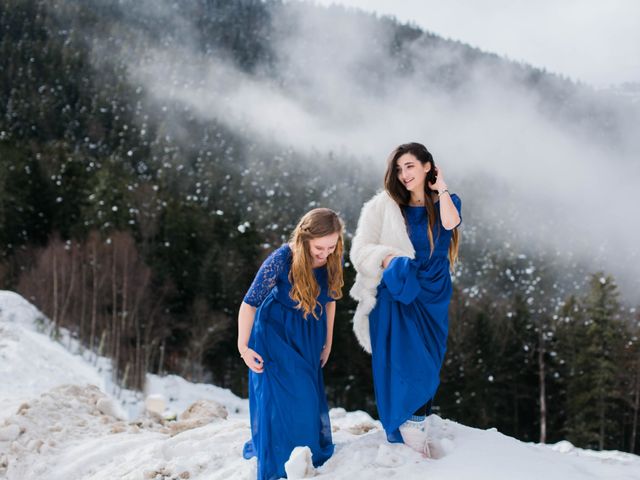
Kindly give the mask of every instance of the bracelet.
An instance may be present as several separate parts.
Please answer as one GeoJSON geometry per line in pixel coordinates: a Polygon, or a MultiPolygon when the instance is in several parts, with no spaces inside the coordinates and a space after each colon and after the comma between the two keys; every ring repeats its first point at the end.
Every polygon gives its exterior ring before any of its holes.
{"type": "Polygon", "coordinates": [[[244,355],[249,349],[248,345],[245,350],[242,352],[240,352],[240,357],[242,358],[244,355]]]}
{"type": "Polygon", "coordinates": [[[438,193],[438,197],[439,197],[443,194],[445,193],[449,193],[450,194],[449,190],[447,189],[443,190],[443,191],[438,193]]]}

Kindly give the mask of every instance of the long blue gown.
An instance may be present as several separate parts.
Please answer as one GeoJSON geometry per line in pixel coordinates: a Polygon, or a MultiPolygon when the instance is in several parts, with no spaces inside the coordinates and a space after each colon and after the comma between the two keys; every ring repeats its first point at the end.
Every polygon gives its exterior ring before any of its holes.
{"type": "MultiPolygon", "coordinates": [[[[376,305],[370,314],[369,320],[372,349],[372,367],[375,393],[379,417],[385,430],[389,442],[399,443],[403,441],[398,428],[413,415],[416,410],[433,398],[439,384],[439,374],[446,349],[448,329],[448,309],[452,293],[452,286],[449,268],[448,250],[453,230],[447,231],[441,224],[438,201],[436,204],[437,216],[433,234],[434,240],[434,252],[429,259],[430,248],[427,232],[428,224],[426,207],[401,206],[406,219],[409,236],[416,251],[416,258],[395,257],[383,272],[382,280],[378,287],[376,305]]],[[[451,197],[461,217],[461,199],[454,193],[451,197]]]]}
{"type": "Polygon", "coordinates": [[[321,291],[318,300],[322,307],[315,310],[320,314],[317,321],[312,315],[305,319],[301,310],[295,308],[296,303],[289,297],[291,284],[288,278],[292,259],[292,252],[289,245],[285,244],[273,252],[262,265],[244,299],[250,305],[257,307],[249,343],[250,347],[263,357],[264,365],[263,373],[249,372],[249,392],[251,431],[251,440],[244,445],[243,456],[247,459],[256,456],[258,460],[258,480],[269,480],[285,477],[284,465],[295,446],[308,446],[311,450],[313,463],[316,467],[323,464],[334,452],[320,357],[327,333],[326,304],[333,300],[328,294],[328,282],[326,266],[314,269],[314,273],[321,291]]]}

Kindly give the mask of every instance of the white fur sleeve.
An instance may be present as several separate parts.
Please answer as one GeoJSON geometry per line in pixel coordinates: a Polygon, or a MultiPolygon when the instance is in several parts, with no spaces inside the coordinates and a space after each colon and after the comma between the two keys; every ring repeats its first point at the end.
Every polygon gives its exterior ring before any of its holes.
{"type": "Polygon", "coordinates": [[[376,207],[376,197],[363,206],[358,223],[357,229],[352,241],[352,246],[350,252],[350,258],[356,271],[368,277],[377,277],[382,270],[382,262],[388,254],[402,255],[402,252],[396,248],[386,245],[379,244],[382,226],[383,214],[376,207]]]}

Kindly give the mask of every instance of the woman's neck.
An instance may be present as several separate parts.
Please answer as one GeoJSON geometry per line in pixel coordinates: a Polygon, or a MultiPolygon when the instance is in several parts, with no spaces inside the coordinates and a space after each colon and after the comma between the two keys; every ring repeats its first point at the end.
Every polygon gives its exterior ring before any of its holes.
{"type": "MultiPolygon", "coordinates": [[[[412,191],[410,193],[410,197],[409,204],[415,206],[424,206],[425,204],[426,198],[426,194],[424,190],[420,190],[416,192],[412,191]]],[[[437,199],[433,199],[435,203],[437,199]]]]}
{"type": "Polygon", "coordinates": [[[421,189],[417,191],[411,191],[410,194],[410,205],[414,205],[421,206],[425,205],[425,194],[424,190],[421,189]]]}

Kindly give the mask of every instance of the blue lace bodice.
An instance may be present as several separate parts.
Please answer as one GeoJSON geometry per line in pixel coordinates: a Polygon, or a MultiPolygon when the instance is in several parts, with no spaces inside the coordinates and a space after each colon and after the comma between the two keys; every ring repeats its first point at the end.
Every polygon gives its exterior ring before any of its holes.
{"type": "MultiPolygon", "coordinates": [[[[294,307],[295,303],[289,296],[291,289],[291,284],[289,280],[289,275],[293,253],[287,242],[269,255],[262,264],[243,300],[246,303],[255,307],[259,307],[269,295],[272,291],[279,302],[290,307],[294,307]]],[[[319,303],[324,305],[328,302],[333,300],[328,294],[328,284],[327,271],[326,267],[314,268],[314,273],[317,281],[320,287],[320,294],[318,298],[319,303]]]]}
{"type": "MultiPolygon", "coordinates": [[[[408,233],[412,243],[416,251],[416,259],[423,260],[428,260],[430,253],[430,247],[427,232],[428,225],[427,212],[426,208],[421,206],[401,206],[407,222],[408,233]]],[[[435,202],[437,220],[433,231],[434,245],[434,256],[447,256],[450,242],[453,230],[447,230],[441,225],[439,202],[435,202]],[[438,224],[440,227],[438,231],[438,224]]],[[[461,200],[457,194],[452,194],[451,198],[458,211],[462,223],[461,206],[461,200]]]]}

